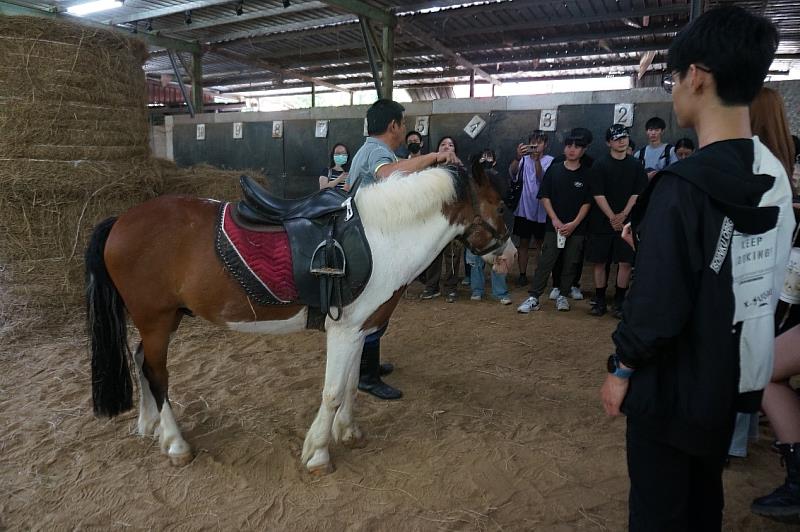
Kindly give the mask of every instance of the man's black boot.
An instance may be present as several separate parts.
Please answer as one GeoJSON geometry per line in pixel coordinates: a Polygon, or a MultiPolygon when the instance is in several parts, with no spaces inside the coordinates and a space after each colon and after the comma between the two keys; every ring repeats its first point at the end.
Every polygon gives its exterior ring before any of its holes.
{"type": "Polygon", "coordinates": [[[751,512],[781,521],[800,522],[800,442],[788,444],[776,444],[781,454],[781,462],[785,466],[787,474],[785,483],[768,495],[755,499],[751,506],[751,512]]]}
{"type": "Polygon", "coordinates": [[[362,352],[360,368],[360,377],[358,385],[358,389],[371,394],[381,399],[387,400],[398,399],[402,397],[401,391],[383,382],[380,377],[381,372],[380,357],[380,342],[370,344],[365,344],[362,352]]]}

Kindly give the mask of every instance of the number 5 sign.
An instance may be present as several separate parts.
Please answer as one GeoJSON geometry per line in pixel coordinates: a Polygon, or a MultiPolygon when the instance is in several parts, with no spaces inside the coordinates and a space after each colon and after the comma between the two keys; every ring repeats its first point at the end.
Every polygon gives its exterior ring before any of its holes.
{"type": "Polygon", "coordinates": [[[557,110],[542,110],[540,116],[539,129],[543,131],[555,131],[557,122],[557,110]]]}
{"type": "Polygon", "coordinates": [[[630,103],[625,103],[623,104],[616,104],[614,110],[614,115],[613,124],[621,124],[627,127],[633,127],[634,109],[634,105],[630,103]]]}

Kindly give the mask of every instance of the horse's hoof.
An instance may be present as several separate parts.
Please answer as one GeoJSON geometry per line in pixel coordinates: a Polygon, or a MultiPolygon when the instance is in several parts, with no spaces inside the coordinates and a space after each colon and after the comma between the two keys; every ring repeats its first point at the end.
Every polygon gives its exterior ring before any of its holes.
{"type": "Polygon", "coordinates": [[[353,449],[357,449],[364,448],[367,443],[367,438],[362,434],[357,435],[350,438],[341,440],[342,445],[348,448],[353,449]]]}
{"type": "Polygon", "coordinates": [[[317,465],[318,466],[309,466],[308,471],[311,475],[321,477],[332,473],[336,470],[332,463],[329,463],[317,465]]]}
{"type": "Polygon", "coordinates": [[[193,453],[190,452],[177,455],[169,455],[170,464],[175,467],[182,467],[188,465],[192,461],[194,457],[193,453]]]}

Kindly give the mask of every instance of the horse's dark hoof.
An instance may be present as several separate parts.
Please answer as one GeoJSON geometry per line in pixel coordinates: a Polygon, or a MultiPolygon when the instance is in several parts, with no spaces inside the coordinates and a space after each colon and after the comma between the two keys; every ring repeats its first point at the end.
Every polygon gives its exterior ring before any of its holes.
{"type": "Polygon", "coordinates": [[[336,470],[332,463],[328,462],[330,463],[322,464],[317,466],[309,467],[308,471],[311,475],[319,477],[327,475],[332,473],[336,470]]]}
{"type": "Polygon", "coordinates": [[[178,455],[169,455],[170,464],[175,467],[182,467],[188,465],[192,461],[194,457],[193,453],[189,452],[190,453],[186,453],[178,455]]]}

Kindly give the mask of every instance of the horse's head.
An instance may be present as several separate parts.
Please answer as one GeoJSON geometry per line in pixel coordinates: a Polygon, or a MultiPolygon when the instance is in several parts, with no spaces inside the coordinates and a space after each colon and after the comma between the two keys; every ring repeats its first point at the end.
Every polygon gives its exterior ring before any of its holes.
{"type": "Polygon", "coordinates": [[[509,232],[504,221],[505,205],[497,192],[492,185],[483,167],[476,156],[472,165],[472,176],[468,175],[465,168],[454,169],[457,195],[457,200],[452,206],[453,210],[449,213],[451,221],[465,225],[467,230],[457,238],[474,254],[481,256],[488,262],[496,255],[502,253],[509,238],[509,232]]]}

